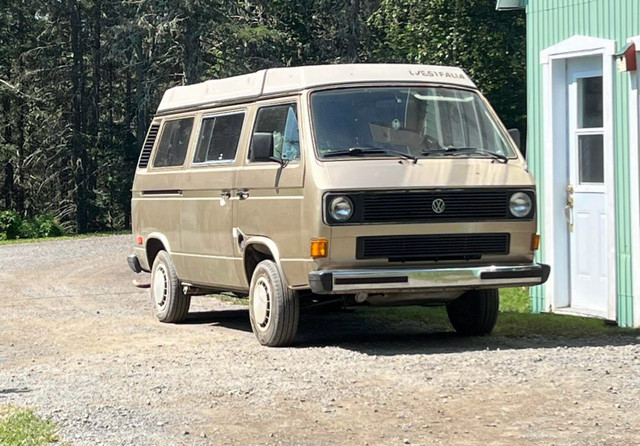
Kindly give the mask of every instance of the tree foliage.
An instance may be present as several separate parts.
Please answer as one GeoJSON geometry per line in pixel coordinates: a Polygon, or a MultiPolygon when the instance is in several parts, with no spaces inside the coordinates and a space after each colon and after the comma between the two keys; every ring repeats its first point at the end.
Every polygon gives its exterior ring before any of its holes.
{"type": "Polygon", "coordinates": [[[61,221],[67,230],[82,231],[128,227],[130,188],[138,154],[155,109],[164,91],[169,87],[275,67],[325,63],[376,62],[406,62],[451,64],[463,66],[484,90],[508,124],[524,127],[524,27],[523,16],[496,12],[491,0],[253,0],[0,0],[0,204],[27,220],[46,213],[61,221]]]}
{"type": "Polygon", "coordinates": [[[525,131],[526,59],[525,36],[525,18],[522,12],[496,12],[494,0],[384,0],[377,11],[367,21],[374,40],[377,44],[370,47],[370,59],[377,61],[453,65],[463,67],[486,95],[507,126],[525,131]]]}

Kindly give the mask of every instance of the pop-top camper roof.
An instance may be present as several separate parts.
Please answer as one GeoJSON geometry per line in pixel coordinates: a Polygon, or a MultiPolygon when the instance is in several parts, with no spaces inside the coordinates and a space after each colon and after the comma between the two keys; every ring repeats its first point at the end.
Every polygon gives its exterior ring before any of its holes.
{"type": "Polygon", "coordinates": [[[207,81],[192,85],[175,87],[166,91],[157,110],[158,114],[176,110],[194,108],[232,102],[238,102],[293,92],[315,87],[358,83],[423,82],[454,85],[475,88],[475,85],[461,68],[426,65],[394,64],[342,64],[340,65],[324,65],[268,69],[245,75],[207,81]]]}

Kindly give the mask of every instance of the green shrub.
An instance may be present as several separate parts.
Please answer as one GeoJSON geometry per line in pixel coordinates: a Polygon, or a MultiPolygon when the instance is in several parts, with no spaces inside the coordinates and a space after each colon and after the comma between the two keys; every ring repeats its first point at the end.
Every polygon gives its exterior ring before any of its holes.
{"type": "Polygon", "coordinates": [[[35,218],[33,222],[36,231],[37,237],[56,237],[64,235],[64,229],[60,223],[52,214],[46,213],[35,218]]]}
{"type": "Polygon", "coordinates": [[[32,220],[23,220],[22,224],[20,228],[19,238],[22,239],[39,238],[36,226],[32,220]]]}
{"type": "Polygon", "coordinates": [[[24,220],[14,211],[5,211],[0,213],[0,240],[25,239],[62,236],[65,232],[61,224],[52,214],[46,213],[31,219],[24,220]]]}
{"type": "Polygon", "coordinates": [[[20,237],[23,222],[18,213],[14,211],[9,210],[7,211],[0,212],[0,239],[15,239],[20,237]]]}

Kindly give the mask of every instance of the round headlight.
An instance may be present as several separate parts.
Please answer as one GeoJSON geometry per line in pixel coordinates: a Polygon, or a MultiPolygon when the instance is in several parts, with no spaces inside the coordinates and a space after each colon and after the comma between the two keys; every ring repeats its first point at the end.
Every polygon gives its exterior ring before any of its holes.
{"type": "Polygon", "coordinates": [[[509,209],[512,215],[519,218],[524,217],[530,214],[532,207],[532,201],[528,194],[521,192],[516,192],[511,196],[509,204],[509,209]]]}
{"type": "Polygon", "coordinates": [[[351,201],[348,197],[340,196],[331,199],[329,206],[329,213],[331,217],[334,221],[341,222],[345,222],[350,219],[353,213],[353,205],[351,201]]]}

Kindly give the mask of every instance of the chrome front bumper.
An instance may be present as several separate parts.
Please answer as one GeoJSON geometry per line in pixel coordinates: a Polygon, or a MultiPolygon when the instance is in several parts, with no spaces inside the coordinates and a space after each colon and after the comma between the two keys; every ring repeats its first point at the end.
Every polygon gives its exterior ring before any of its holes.
{"type": "Polygon", "coordinates": [[[319,294],[344,294],[362,292],[383,292],[460,290],[538,285],[544,283],[548,278],[550,271],[549,265],[532,263],[528,264],[501,266],[492,265],[486,266],[413,269],[379,269],[357,270],[332,270],[314,271],[309,274],[309,282],[312,292],[319,294]]]}

